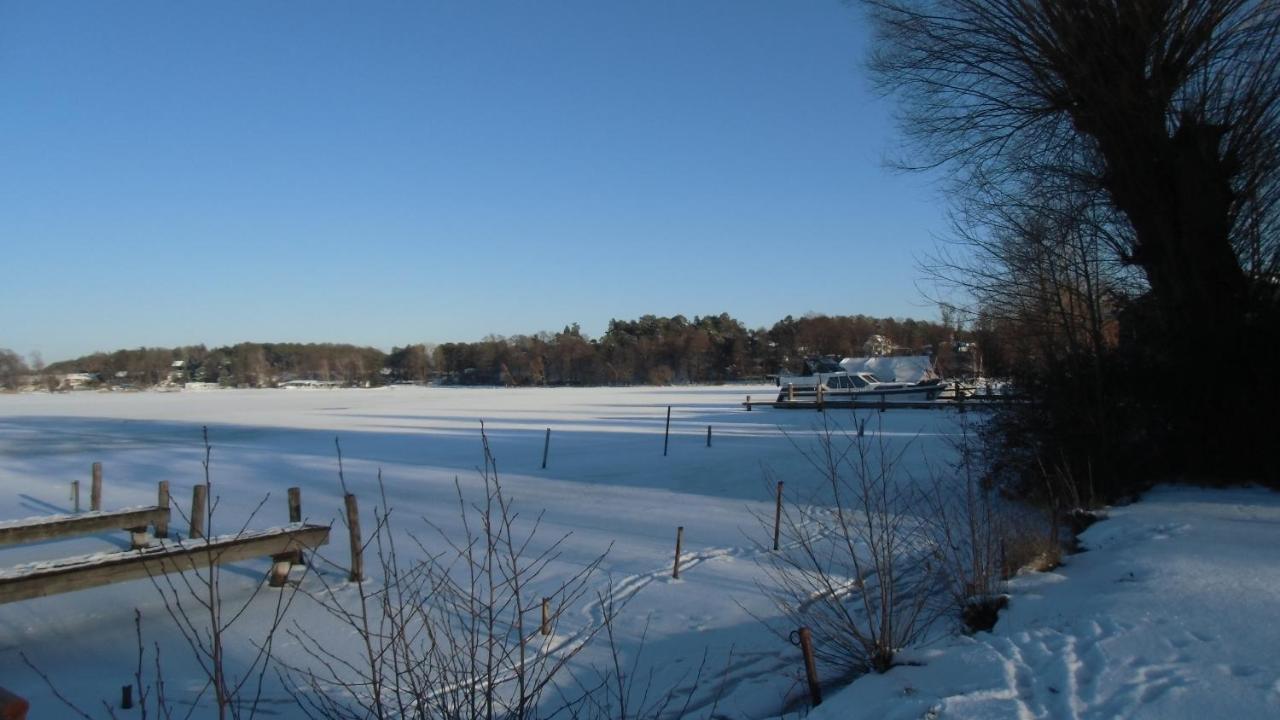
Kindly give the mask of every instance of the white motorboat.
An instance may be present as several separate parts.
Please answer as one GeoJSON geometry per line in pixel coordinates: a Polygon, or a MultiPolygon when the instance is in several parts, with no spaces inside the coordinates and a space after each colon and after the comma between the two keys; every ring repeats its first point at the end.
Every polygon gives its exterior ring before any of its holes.
{"type": "Polygon", "coordinates": [[[779,381],[780,389],[777,402],[813,402],[817,400],[820,386],[823,401],[851,400],[864,400],[870,402],[918,402],[935,400],[953,391],[949,383],[936,379],[925,380],[919,383],[884,382],[871,373],[850,373],[845,370],[802,376],[781,377],[779,381]]]}

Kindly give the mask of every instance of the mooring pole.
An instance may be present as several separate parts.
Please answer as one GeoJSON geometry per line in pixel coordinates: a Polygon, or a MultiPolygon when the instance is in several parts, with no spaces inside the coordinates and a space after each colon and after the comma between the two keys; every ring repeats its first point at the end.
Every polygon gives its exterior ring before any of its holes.
{"type": "Polygon", "coordinates": [[[351,563],[349,579],[353,582],[359,583],[363,581],[363,566],[361,532],[360,528],[357,498],[354,494],[346,494],[345,499],[345,507],[349,532],[351,563]]]}
{"type": "Polygon", "coordinates": [[[205,537],[206,528],[205,527],[207,495],[207,486],[203,484],[197,484],[193,488],[189,533],[188,538],[193,539],[205,537]]]}
{"type": "Polygon", "coordinates": [[[784,484],[782,480],[777,483],[776,495],[775,516],[775,523],[773,541],[773,550],[778,552],[780,545],[780,524],[782,511],[783,493],[784,484]]]}
{"type": "Polygon", "coordinates": [[[551,429],[547,427],[544,442],[544,450],[541,467],[541,468],[546,470],[549,450],[549,444],[551,433],[551,429]]]}
{"type": "MultiPolygon", "coordinates": [[[[169,481],[163,480],[158,482],[157,499],[157,505],[166,510],[170,509],[170,492],[169,481]]],[[[169,519],[165,518],[156,522],[154,530],[156,538],[168,538],[169,519]]]]}
{"type": "Polygon", "coordinates": [[[668,405],[666,419],[666,427],[664,433],[664,450],[663,454],[665,458],[668,454],[669,434],[671,411],[671,406],[668,405]]]}
{"type": "Polygon", "coordinates": [[[673,566],[673,571],[672,575],[673,579],[679,579],[680,560],[682,545],[683,526],[679,526],[677,530],[676,541],[675,554],[673,566]]]}
{"type": "Polygon", "coordinates": [[[91,481],[91,490],[90,495],[91,511],[101,511],[102,481],[102,466],[101,462],[95,462],[92,464],[91,481]]]}
{"type": "Polygon", "coordinates": [[[819,682],[813,650],[810,630],[806,627],[801,627],[798,632],[800,645],[802,650],[808,687],[812,705],[817,707],[822,701],[821,690],[819,682]]]}
{"type": "MultiPolygon", "coordinates": [[[[299,487],[291,487],[287,489],[287,499],[289,519],[290,523],[298,523],[302,522],[301,500],[299,487]]],[[[292,557],[292,561],[299,565],[305,565],[306,561],[305,556],[302,550],[298,549],[289,553],[292,557]]],[[[287,569],[285,573],[287,577],[287,569]]]]}

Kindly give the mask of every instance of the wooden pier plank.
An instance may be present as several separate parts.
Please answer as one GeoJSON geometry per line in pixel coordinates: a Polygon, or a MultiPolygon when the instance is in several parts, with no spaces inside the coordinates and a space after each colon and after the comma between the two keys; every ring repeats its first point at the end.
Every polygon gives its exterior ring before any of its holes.
{"type": "Polygon", "coordinates": [[[203,568],[213,564],[223,564],[259,557],[280,555],[301,549],[312,550],[327,543],[330,527],[322,525],[297,524],[278,529],[181,542],[172,541],[137,550],[89,555],[23,566],[0,571],[0,604],[41,597],[158,575],[203,568]]]}
{"type": "Polygon", "coordinates": [[[117,530],[123,530],[153,526],[160,522],[167,522],[170,509],[157,506],[147,506],[110,511],[101,511],[72,515],[57,515],[0,523],[0,546],[12,545],[117,530]]]}

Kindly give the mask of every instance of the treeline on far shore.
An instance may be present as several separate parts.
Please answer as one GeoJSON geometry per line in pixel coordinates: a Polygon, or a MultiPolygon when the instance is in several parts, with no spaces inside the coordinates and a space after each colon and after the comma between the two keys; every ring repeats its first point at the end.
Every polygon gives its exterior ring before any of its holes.
{"type": "Polygon", "coordinates": [[[804,357],[820,354],[846,356],[897,353],[931,353],[944,373],[957,344],[976,341],[983,346],[983,331],[962,330],[946,322],[870,317],[862,315],[786,317],[768,328],[750,329],[727,314],[692,318],[645,316],[635,320],[612,320],[602,337],[590,338],[575,323],[559,331],[438,344],[411,344],[385,352],[377,348],[335,343],[244,343],[212,348],[201,345],[166,348],[154,347],[101,352],[44,366],[36,355],[29,363],[12,351],[0,350],[0,385],[11,388],[26,385],[55,387],[69,375],[78,374],[79,384],[137,388],[192,382],[214,383],[234,387],[269,387],[295,380],[311,380],[353,386],[374,386],[402,382],[437,382],[470,385],[613,385],[726,382],[763,379],[773,373],[802,370],[804,357]]]}

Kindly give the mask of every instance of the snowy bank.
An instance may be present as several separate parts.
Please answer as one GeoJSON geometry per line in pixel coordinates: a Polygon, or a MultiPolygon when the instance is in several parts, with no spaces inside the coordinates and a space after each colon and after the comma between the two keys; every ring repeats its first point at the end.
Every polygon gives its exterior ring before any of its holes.
{"type": "Polygon", "coordinates": [[[955,638],[935,647],[903,653],[902,661],[920,666],[900,666],[881,676],[866,676],[831,697],[808,717],[812,720],[832,720],[856,717],[889,718],[1256,718],[1280,716],[1280,624],[1275,622],[1276,600],[1280,592],[1280,564],[1275,561],[1280,536],[1280,494],[1258,489],[1211,490],[1187,488],[1158,488],[1136,504],[1109,510],[1109,518],[1081,535],[1086,552],[1069,557],[1056,572],[1021,576],[1011,582],[1011,603],[993,632],[955,638]]]}

